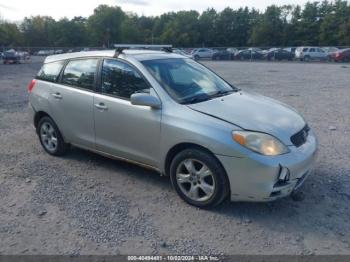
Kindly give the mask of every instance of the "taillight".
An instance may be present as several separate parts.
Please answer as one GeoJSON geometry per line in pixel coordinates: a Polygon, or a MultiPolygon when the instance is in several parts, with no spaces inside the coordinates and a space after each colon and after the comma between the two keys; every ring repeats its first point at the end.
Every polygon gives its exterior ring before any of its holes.
{"type": "Polygon", "coordinates": [[[35,85],[36,81],[35,79],[34,79],[30,81],[27,87],[28,93],[32,93],[31,92],[35,85]]]}

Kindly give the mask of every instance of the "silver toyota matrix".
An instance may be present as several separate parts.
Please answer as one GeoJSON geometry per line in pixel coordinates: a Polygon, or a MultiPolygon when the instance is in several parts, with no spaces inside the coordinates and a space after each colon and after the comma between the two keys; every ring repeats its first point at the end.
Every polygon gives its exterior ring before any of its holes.
{"type": "Polygon", "coordinates": [[[119,47],[117,50],[83,52],[48,56],[36,77],[28,86],[33,122],[42,146],[47,153],[56,156],[64,154],[71,145],[86,149],[110,157],[124,160],[152,168],[165,175],[169,175],[174,188],[181,198],[190,204],[199,207],[210,207],[218,204],[228,197],[233,201],[269,201],[287,196],[300,187],[311,172],[317,149],[317,141],[315,135],[303,118],[292,108],[282,103],[263,96],[238,89],[201,64],[191,59],[178,54],[171,53],[169,49],[162,51],[119,47]]]}

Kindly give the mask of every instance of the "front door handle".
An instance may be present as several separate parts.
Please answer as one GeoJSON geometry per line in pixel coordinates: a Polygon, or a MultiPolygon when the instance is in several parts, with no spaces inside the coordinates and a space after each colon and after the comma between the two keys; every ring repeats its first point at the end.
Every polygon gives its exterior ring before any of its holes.
{"type": "Polygon", "coordinates": [[[107,110],[108,108],[105,104],[101,102],[102,103],[95,104],[95,107],[101,110],[107,110]]]}
{"type": "Polygon", "coordinates": [[[62,99],[62,97],[60,93],[56,92],[57,93],[53,93],[52,96],[56,99],[62,99]]]}

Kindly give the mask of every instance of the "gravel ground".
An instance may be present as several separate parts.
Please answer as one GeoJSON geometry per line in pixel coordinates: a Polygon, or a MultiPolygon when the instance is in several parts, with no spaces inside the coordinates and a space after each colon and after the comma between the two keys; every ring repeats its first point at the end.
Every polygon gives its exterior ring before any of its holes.
{"type": "Polygon", "coordinates": [[[236,254],[350,254],[350,160],[350,113],[350,64],[294,63],[204,62],[232,83],[244,89],[252,90],[283,101],[297,108],[305,117],[319,137],[319,156],[314,175],[309,178],[301,189],[306,197],[299,202],[288,198],[269,203],[233,203],[227,202],[211,211],[200,210],[183,203],[172,189],[168,178],[130,164],[112,160],[76,148],[62,158],[51,157],[43,151],[36,136],[27,113],[27,100],[26,85],[41,66],[40,58],[33,58],[31,62],[19,65],[0,65],[0,254],[236,254]]]}

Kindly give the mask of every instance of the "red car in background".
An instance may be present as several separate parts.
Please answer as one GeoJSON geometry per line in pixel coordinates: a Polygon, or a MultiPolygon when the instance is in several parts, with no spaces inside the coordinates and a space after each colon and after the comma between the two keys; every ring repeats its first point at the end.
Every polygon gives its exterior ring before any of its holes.
{"type": "Polygon", "coordinates": [[[331,61],[340,62],[350,62],[350,48],[346,48],[348,49],[342,49],[337,51],[330,54],[329,53],[329,58],[331,61]]]}

